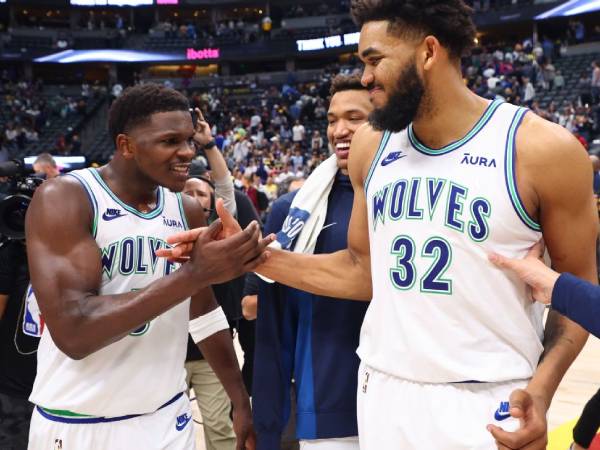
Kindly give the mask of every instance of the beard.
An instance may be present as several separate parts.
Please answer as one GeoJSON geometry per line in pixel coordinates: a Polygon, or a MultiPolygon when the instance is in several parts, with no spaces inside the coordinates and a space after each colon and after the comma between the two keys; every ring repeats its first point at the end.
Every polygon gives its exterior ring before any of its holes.
{"type": "Polygon", "coordinates": [[[390,94],[387,102],[383,107],[374,109],[369,116],[369,123],[378,131],[388,130],[395,133],[403,130],[414,120],[418,113],[425,94],[425,87],[418,75],[414,60],[409,66],[404,69],[398,78],[396,84],[394,91],[390,94]]]}

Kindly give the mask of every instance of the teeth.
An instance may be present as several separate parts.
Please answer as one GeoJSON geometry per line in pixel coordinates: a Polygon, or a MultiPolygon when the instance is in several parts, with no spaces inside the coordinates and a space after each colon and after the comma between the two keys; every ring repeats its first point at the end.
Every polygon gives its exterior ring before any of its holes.
{"type": "Polygon", "coordinates": [[[336,149],[341,150],[345,150],[350,148],[350,143],[346,143],[348,142],[344,143],[339,143],[336,145],[336,149]]]}

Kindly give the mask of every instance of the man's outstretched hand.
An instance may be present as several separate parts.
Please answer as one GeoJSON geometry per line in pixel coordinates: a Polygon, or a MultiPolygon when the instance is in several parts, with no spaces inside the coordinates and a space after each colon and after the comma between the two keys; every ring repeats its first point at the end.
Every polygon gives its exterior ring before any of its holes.
{"type": "MultiPolygon", "coordinates": [[[[156,256],[166,258],[170,261],[183,263],[188,261],[198,237],[202,234],[206,227],[201,227],[177,233],[167,238],[167,243],[173,246],[172,248],[156,250],[156,256]]],[[[216,210],[220,219],[221,227],[218,233],[213,235],[215,240],[222,240],[232,237],[238,233],[242,232],[240,225],[224,206],[223,199],[216,199],[216,210]]],[[[259,245],[264,248],[274,240],[274,236],[270,235],[260,240],[259,245]]],[[[256,223],[252,222],[249,227],[256,223]]]]}

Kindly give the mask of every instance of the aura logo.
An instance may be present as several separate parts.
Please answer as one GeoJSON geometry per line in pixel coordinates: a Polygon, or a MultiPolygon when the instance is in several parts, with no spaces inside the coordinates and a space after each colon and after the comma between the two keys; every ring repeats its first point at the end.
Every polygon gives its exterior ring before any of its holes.
{"type": "Polygon", "coordinates": [[[165,217],[163,217],[163,222],[164,226],[175,228],[184,228],[182,222],[175,219],[169,219],[165,217]]]}
{"type": "Polygon", "coordinates": [[[492,167],[497,167],[495,159],[489,159],[485,157],[476,156],[472,156],[468,153],[464,153],[463,159],[461,160],[461,164],[471,165],[475,166],[492,167]]]}

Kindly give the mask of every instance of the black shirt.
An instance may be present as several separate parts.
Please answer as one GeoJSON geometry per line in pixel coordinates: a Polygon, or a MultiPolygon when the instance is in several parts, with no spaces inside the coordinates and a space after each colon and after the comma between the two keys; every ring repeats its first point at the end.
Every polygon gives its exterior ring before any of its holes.
{"type": "MultiPolygon", "coordinates": [[[[231,327],[234,327],[235,322],[242,317],[241,310],[241,302],[243,291],[245,276],[242,276],[225,283],[212,286],[217,301],[222,307],[231,327]]],[[[237,219],[242,229],[246,228],[253,220],[260,222],[257,212],[248,196],[242,192],[236,189],[234,191],[237,213],[237,219]]],[[[203,359],[203,357],[197,346],[193,341],[188,335],[188,348],[186,361],[203,359]]]]}
{"type": "Polygon", "coordinates": [[[23,333],[24,298],[29,284],[29,275],[27,263],[25,246],[19,241],[10,241],[0,248],[0,294],[9,296],[6,307],[0,323],[0,392],[10,396],[21,398],[28,398],[31,392],[36,373],[37,361],[37,349],[39,342],[39,338],[29,336],[23,333]]]}

